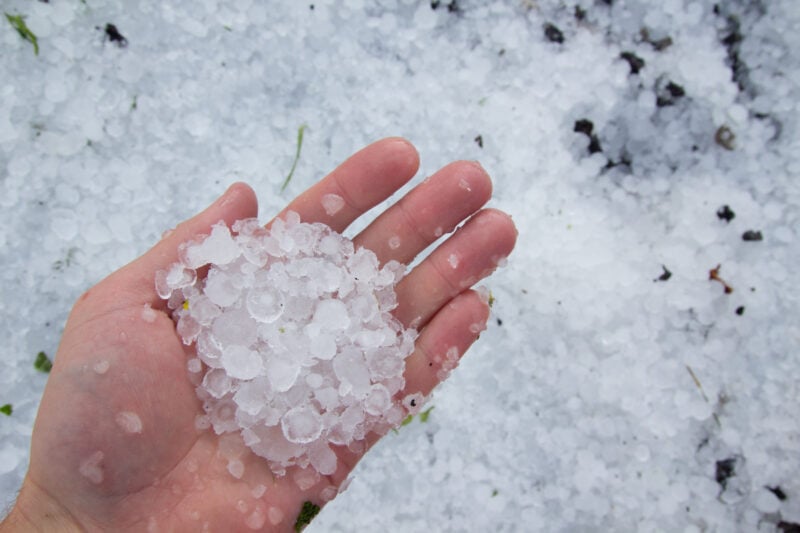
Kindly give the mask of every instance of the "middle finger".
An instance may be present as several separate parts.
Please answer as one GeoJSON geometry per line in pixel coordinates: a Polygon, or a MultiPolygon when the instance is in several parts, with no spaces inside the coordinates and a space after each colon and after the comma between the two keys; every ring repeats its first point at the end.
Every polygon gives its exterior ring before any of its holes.
{"type": "Polygon", "coordinates": [[[407,265],[422,251],[444,234],[451,232],[458,224],[469,217],[489,200],[492,190],[491,180],[486,172],[477,162],[459,161],[446,166],[417,186],[383,213],[354,239],[356,246],[363,246],[376,254],[381,264],[393,259],[407,265]]]}

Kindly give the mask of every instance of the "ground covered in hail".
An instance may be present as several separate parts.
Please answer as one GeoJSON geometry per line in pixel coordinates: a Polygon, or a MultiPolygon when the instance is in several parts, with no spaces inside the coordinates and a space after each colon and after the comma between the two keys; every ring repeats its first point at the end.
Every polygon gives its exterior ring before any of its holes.
{"type": "Polygon", "coordinates": [[[479,159],[496,180],[493,205],[512,213],[521,235],[508,267],[490,281],[494,302],[489,328],[420,414],[381,441],[357,468],[350,488],[322,511],[309,530],[566,531],[589,529],[656,531],[795,531],[800,523],[800,422],[797,416],[800,369],[798,206],[800,66],[800,15],[794,1],[480,0],[291,2],[279,4],[86,0],[5,1],[0,34],[0,204],[4,215],[0,230],[0,330],[4,339],[0,385],[0,497],[11,502],[24,474],[35,412],[68,310],[81,291],[147,249],[166,230],[206,205],[232,181],[247,180],[259,194],[264,219],[353,151],[379,137],[402,134],[419,146],[423,165],[418,180],[455,158],[479,159]]]}

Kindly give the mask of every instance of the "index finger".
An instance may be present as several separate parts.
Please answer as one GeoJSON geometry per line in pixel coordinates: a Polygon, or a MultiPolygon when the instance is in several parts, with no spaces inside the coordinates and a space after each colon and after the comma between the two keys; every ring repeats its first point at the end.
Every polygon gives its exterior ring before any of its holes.
{"type": "Polygon", "coordinates": [[[278,216],[282,217],[288,211],[295,211],[303,222],[321,222],[340,233],[362,214],[390,196],[413,177],[419,166],[419,157],[415,148],[407,140],[400,138],[387,138],[369,145],[353,155],[323,179],[307,190],[291,202],[278,216]]]}

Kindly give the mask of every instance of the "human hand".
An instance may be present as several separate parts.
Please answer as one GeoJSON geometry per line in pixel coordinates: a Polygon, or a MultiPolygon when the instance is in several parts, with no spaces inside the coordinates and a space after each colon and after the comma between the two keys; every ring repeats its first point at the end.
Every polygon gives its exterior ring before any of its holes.
{"type": "MultiPolygon", "coordinates": [[[[226,435],[195,429],[195,417],[203,411],[185,367],[193,349],[183,345],[165,304],[155,292],[154,274],[176,262],[178,245],[205,233],[220,219],[228,223],[258,215],[255,195],[248,185],[236,184],[206,210],[177,227],[140,258],[107,277],[80,297],[69,317],[41,403],[32,438],[30,466],[17,502],[0,530],[179,531],[291,530],[305,500],[321,506],[331,497],[378,435],[369,435],[361,450],[337,448],[338,466],[334,475],[312,477],[298,467],[290,467],[285,477],[273,477],[263,460],[226,435]],[[236,455],[246,468],[239,480],[226,471],[229,457],[236,455]],[[155,310],[155,321],[143,321],[141,312],[147,303],[155,310]]],[[[397,286],[398,306],[393,313],[406,327],[413,323],[420,331],[414,353],[406,360],[405,389],[399,396],[419,392],[427,396],[443,377],[437,361],[453,345],[462,355],[475,340],[488,315],[487,303],[469,287],[490,273],[513,248],[517,234],[508,215],[492,209],[479,210],[491,196],[491,180],[478,164],[458,161],[443,168],[382,213],[354,239],[355,244],[373,250],[382,264],[392,259],[408,264],[441,235],[468,221],[405,276],[397,286]]],[[[323,222],[339,233],[366,211],[392,194],[418,171],[418,157],[412,145],[401,139],[385,139],[366,147],[288,205],[305,222],[323,222]],[[341,195],[346,206],[329,216],[320,202],[323,194],[341,195]]]]}

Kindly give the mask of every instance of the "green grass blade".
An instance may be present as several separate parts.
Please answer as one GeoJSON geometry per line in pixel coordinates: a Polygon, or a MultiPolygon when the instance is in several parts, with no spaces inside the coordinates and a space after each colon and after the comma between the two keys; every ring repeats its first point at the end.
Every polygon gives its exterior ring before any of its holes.
{"type": "Polygon", "coordinates": [[[37,36],[28,28],[24,21],[24,17],[21,15],[12,15],[5,13],[7,20],[23,39],[31,42],[34,48],[34,52],[38,57],[39,49],[37,36]]]}
{"type": "Polygon", "coordinates": [[[299,159],[301,151],[303,140],[304,132],[307,126],[304,124],[298,128],[296,151],[295,157],[291,168],[289,173],[285,179],[281,187],[281,192],[283,192],[288,185],[292,177],[299,159]]]}

